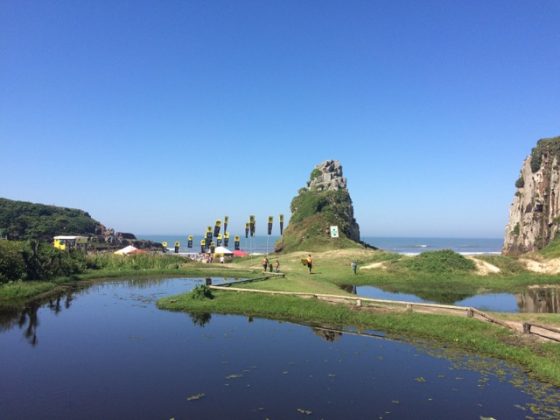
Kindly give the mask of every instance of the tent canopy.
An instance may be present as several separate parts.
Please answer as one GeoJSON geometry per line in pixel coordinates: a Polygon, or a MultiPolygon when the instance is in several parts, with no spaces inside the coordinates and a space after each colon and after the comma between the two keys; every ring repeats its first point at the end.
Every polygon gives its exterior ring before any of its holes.
{"type": "Polygon", "coordinates": [[[138,253],[142,253],[144,252],[131,245],[129,245],[124,248],[114,252],[114,254],[121,255],[126,255],[138,253]]]}
{"type": "Polygon", "coordinates": [[[224,247],[220,246],[218,247],[216,247],[214,253],[217,254],[222,254],[226,255],[229,254],[233,254],[230,250],[224,247]]]}

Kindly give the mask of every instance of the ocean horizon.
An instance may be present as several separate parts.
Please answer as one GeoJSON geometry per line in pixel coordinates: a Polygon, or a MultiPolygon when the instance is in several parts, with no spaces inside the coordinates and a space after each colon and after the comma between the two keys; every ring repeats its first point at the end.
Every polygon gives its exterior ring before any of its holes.
{"type": "MultiPolygon", "coordinates": [[[[370,245],[386,251],[399,253],[405,255],[417,255],[423,252],[434,251],[445,249],[450,249],[463,255],[501,254],[503,238],[450,238],[428,237],[386,237],[364,236],[360,239],[370,245]]],[[[150,240],[156,242],[167,242],[170,249],[174,247],[175,242],[180,242],[180,252],[200,252],[200,240],[204,238],[200,235],[193,235],[193,247],[189,249],[187,245],[187,235],[173,234],[138,234],[138,239],[150,240]]],[[[281,236],[275,235],[269,236],[257,236],[250,238],[241,237],[240,248],[245,251],[255,254],[269,253],[274,251],[274,245],[281,236]]],[[[228,246],[230,250],[234,248],[233,237],[236,235],[232,233],[228,246]]]]}

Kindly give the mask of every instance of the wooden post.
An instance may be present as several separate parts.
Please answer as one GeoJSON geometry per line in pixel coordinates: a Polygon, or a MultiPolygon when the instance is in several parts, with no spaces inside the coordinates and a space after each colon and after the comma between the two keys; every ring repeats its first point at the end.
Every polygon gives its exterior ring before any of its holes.
{"type": "Polygon", "coordinates": [[[530,329],[531,331],[531,324],[527,323],[523,323],[523,333],[528,334],[532,333],[531,332],[530,329]]]}
{"type": "Polygon", "coordinates": [[[472,308],[468,308],[467,311],[467,315],[469,318],[473,318],[474,317],[474,313],[472,308]]]}
{"type": "Polygon", "coordinates": [[[412,305],[408,304],[406,306],[406,311],[411,313],[412,311],[412,305]]]}
{"type": "Polygon", "coordinates": [[[360,299],[359,298],[356,302],[356,306],[359,307],[363,306],[362,305],[362,303],[360,299]]]}

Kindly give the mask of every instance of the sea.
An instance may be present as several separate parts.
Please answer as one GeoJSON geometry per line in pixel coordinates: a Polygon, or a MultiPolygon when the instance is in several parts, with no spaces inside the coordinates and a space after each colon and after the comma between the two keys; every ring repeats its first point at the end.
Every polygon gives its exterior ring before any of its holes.
{"type": "MultiPolygon", "coordinates": [[[[381,249],[406,255],[417,255],[423,252],[450,249],[458,253],[465,255],[500,254],[503,243],[503,238],[446,238],[424,237],[374,237],[366,236],[361,238],[364,242],[381,249]]],[[[158,242],[167,242],[168,248],[173,249],[175,242],[179,242],[180,246],[179,251],[182,253],[199,252],[202,236],[193,235],[193,247],[188,249],[187,235],[173,234],[160,234],[158,235],[138,235],[138,238],[158,242]]],[[[279,236],[272,235],[270,236],[258,236],[246,238],[241,236],[239,248],[252,254],[265,254],[274,251],[274,246],[279,236]]],[[[232,233],[227,247],[233,251],[234,247],[233,237],[236,235],[232,233]]]]}

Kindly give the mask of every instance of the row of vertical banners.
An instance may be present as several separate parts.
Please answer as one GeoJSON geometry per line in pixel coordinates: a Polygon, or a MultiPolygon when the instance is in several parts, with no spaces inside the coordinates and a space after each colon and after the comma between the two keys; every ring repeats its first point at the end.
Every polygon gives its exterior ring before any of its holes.
{"type": "MultiPolygon", "coordinates": [[[[210,226],[207,227],[204,237],[200,242],[200,248],[202,253],[210,251],[212,254],[217,246],[221,246],[228,247],[230,238],[230,234],[227,230],[229,221],[229,217],[225,215],[223,225],[223,236],[220,232],[222,227],[222,222],[220,219],[216,220],[214,227],[210,226]],[[215,238],[215,243],[213,240],[215,238]]],[[[245,225],[245,238],[254,237],[256,230],[256,219],[254,215],[250,215],[249,220],[245,225]]],[[[273,221],[274,220],[273,216],[268,216],[267,233],[270,237],[272,233],[273,221]]],[[[279,218],[280,235],[283,235],[284,221],[284,215],[280,213],[279,218]]],[[[234,250],[240,250],[240,236],[236,235],[234,237],[234,250]]],[[[193,248],[193,236],[188,234],[187,241],[187,248],[193,248]]],[[[176,241],[174,245],[174,252],[178,254],[180,246],[180,242],[176,241]]],[[[167,248],[167,242],[162,242],[162,245],[167,248]]]]}

